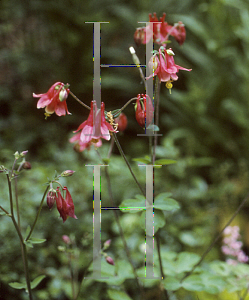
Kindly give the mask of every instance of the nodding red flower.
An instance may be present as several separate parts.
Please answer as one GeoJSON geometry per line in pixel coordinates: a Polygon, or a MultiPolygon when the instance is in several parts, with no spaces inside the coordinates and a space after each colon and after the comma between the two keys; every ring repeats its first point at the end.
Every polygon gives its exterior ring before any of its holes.
{"type": "Polygon", "coordinates": [[[180,21],[173,26],[168,24],[169,23],[165,22],[166,12],[165,14],[164,12],[162,17],[160,17],[160,21],[158,19],[156,13],[154,13],[153,16],[149,13],[149,21],[152,23],[145,27],[137,28],[134,35],[134,39],[137,45],[141,44],[145,44],[149,42],[149,41],[154,35],[154,42],[160,45],[163,45],[168,39],[170,35],[174,37],[179,44],[182,45],[185,40],[186,36],[186,32],[185,29],[184,24],[180,21]],[[153,22],[161,22],[162,23],[157,23],[153,24],[153,22]]]}
{"type": "Polygon", "coordinates": [[[37,105],[37,109],[46,107],[45,108],[46,114],[45,112],[46,117],[55,112],[58,116],[66,115],[67,114],[65,113],[70,114],[70,113],[67,108],[66,100],[70,91],[68,87],[67,89],[68,83],[65,87],[65,84],[61,82],[57,82],[51,86],[47,93],[41,94],[37,94],[33,93],[33,97],[38,98],[39,98],[37,105]]]}
{"type": "MultiPolygon", "coordinates": [[[[166,49],[160,46],[159,51],[159,59],[157,55],[155,55],[150,59],[149,66],[152,73],[154,70],[154,75],[158,76],[160,82],[166,82],[166,87],[171,90],[173,86],[171,82],[176,81],[179,77],[175,74],[180,70],[192,71],[191,70],[193,69],[187,69],[175,64],[173,54],[174,56],[174,53],[170,47],[170,49],[166,49]]],[[[153,76],[153,74],[148,77],[149,78],[153,76]]]]}
{"type": "MultiPolygon", "coordinates": [[[[97,143],[100,138],[102,138],[106,140],[110,140],[110,135],[109,131],[114,132],[116,132],[112,126],[105,120],[105,105],[103,101],[101,104],[101,109],[97,109],[97,105],[95,100],[94,99],[91,103],[91,108],[90,113],[87,120],[82,123],[75,132],[81,130],[80,136],[79,137],[79,141],[86,144],[90,142],[95,143],[97,143]]],[[[71,141],[74,141],[78,139],[78,136],[72,138],[71,141]]]]}
{"type": "Polygon", "coordinates": [[[80,132],[76,134],[69,140],[72,143],[76,142],[76,144],[74,146],[74,150],[77,152],[81,152],[85,150],[85,149],[90,150],[90,149],[93,144],[95,148],[101,147],[102,146],[102,142],[101,139],[97,139],[97,140],[92,139],[91,141],[87,142],[83,142],[80,140],[81,132],[80,132]]]}
{"type": "Polygon", "coordinates": [[[118,130],[120,131],[124,131],[126,129],[128,121],[127,122],[127,118],[125,114],[123,113],[121,113],[118,117],[114,119],[114,122],[118,124],[118,130]]]}
{"type": "Polygon", "coordinates": [[[136,119],[139,125],[144,128],[145,126],[147,127],[153,120],[154,110],[152,102],[149,96],[147,95],[141,94],[143,95],[138,94],[137,97],[135,111],[136,109],[136,119]]]}
{"type": "Polygon", "coordinates": [[[59,188],[58,186],[56,190],[57,192],[57,196],[55,197],[56,201],[57,209],[59,212],[63,220],[63,223],[67,220],[68,216],[73,217],[71,218],[77,219],[77,218],[74,212],[74,204],[71,195],[68,190],[66,186],[62,189],[67,192],[66,193],[65,200],[62,196],[59,188]]]}

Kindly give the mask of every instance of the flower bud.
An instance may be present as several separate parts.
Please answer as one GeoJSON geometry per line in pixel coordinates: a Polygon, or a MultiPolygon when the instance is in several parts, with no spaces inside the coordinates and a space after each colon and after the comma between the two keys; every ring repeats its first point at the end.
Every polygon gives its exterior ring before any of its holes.
{"type": "Polygon", "coordinates": [[[55,196],[56,198],[56,194],[55,190],[52,189],[48,192],[47,197],[47,204],[50,210],[52,208],[54,204],[56,199],[55,196]]]}
{"type": "Polygon", "coordinates": [[[20,154],[21,157],[24,157],[28,152],[28,150],[24,151],[23,150],[20,154]]]}
{"type": "Polygon", "coordinates": [[[22,168],[25,169],[31,169],[31,165],[30,162],[26,161],[22,164],[22,168]]]}
{"type": "Polygon", "coordinates": [[[66,170],[62,172],[61,175],[63,177],[67,177],[71,176],[76,172],[72,170],[66,170]]]}
{"type": "Polygon", "coordinates": [[[71,240],[69,236],[65,235],[63,235],[62,238],[63,242],[68,245],[72,244],[71,243],[71,240]]]}
{"type": "Polygon", "coordinates": [[[141,94],[143,95],[138,94],[136,104],[136,119],[139,125],[144,128],[146,124],[146,128],[153,120],[154,110],[153,105],[149,96],[141,94]],[[147,111],[146,109],[147,106],[147,111]]]}
{"type": "Polygon", "coordinates": [[[152,74],[155,72],[158,67],[159,63],[159,59],[158,59],[157,55],[153,55],[150,59],[148,64],[151,75],[152,74]]]}
{"type": "Polygon", "coordinates": [[[128,121],[127,123],[127,118],[125,114],[123,113],[121,113],[118,117],[114,119],[114,122],[118,124],[118,130],[120,131],[124,131],[126,129],[127,125],[128,121]]]}
{"type": "Polygon", "coordinates": [[[103,246],[103,250],[104,250],[108,249],[111,243],[111,239],[110,239],[106,241],[103,246]]]}
{"type": "Polygon", "coordinates": [[[108,264],[115,265],[114,261],[110,256],[106,256],[105,259],[108,264]]]}
{"type": "Polygon", "coordinates": [[[18,151],[17,150],[14,154],[16,160],[19,159],[20,156],[18,151]]]}
{"type": "Polygon", "coordinates": [[[141,44],[145,44],[145,39],[146,37],[145,32],[145,28],[143,27],[141,28],[137,28],[134,34],[134,40],[137,46],[139,46],[141,44]]]}

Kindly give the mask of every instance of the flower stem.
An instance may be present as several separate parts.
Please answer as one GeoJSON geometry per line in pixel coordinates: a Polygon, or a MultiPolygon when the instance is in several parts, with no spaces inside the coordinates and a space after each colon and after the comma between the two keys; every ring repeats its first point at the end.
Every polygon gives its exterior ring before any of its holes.
{"type": "Polygon", "coordinates": [[[137,99],[137,97],[133,97],[135,98],[132,98],[126,102],[127,103],[114,114],[116,115],[120,112],[121,112],[133,101],[137,99]]]}
{"type": "Polygon", "coordinates": [[[138,181],[133,171],[132,170],[130,165],[125,155],[117,138],[116,133],[113,133],[114,139],[118,148],[119,151],[121,155],[124,159],[126,163],[128,168],[129,168],[130,172],[139,188],[143,195],[146,196],[145,192],[138,181]]]}
{"type": "Polygon", "coordinates": [[[30,238],[33,231],[38,220],[39,215],[41,211],[45,197],[50,187],[51,186],[47,186],[47,187],[43,195],[43,197],[40,204],[35,220],[28,235],[25,240],[26,241],[28,241],[30,238]]]}
{"type": "Polygon", "coordinates": [[[72,97],[79,103],[86,108],[90,110],[91,110],[91,108],[80,100],[70,91],[71,92],[69,92],[72,97]]]}
{"type": "MultiPolygon", "coordinates": [[[[155,111],[156,111],[155,121],[155,125],[158,126],[159,124],[159,111],[160,89],[160,82],[158,78],[158,76],[156,76],[155,89],[155,93],[156,107],[155,111]]],[[[157,139],[157,135],[155,135],[154,138],[154,144],[153,153],[152,164],[154,165],[156,155],[157,139]]]]}
{"type": "Polygon", "coordinates": [[[15,196],[16,204],[17,218],[18,226],[21,231],[20,215],[19,207],[18,196],[17,180],[17,177],[15,177],[15,196]]]}
{"type": "MultiPolygon", "coordinates": [[[[14,216],[13,199],[12,195],[11,180],[8,174],[6,174],[8,183],[9,191],[10,204],[11,216],[12,221],[19,237],[21,245],[22,255],[23,253],[24,270],[29,297],[30,300],[33,300],[31,291],[30,280],[28,269],[28,263],[26,246],[24,243],[22,235],[14,216]]],[[[12,175],[13,169],[11,172],[11,177],[12,175]]]]}
{"type": "Polygon", "coordinates": [[[11,216],[1,205],[0,208],[0,209],[6,213],[6,215],[11,216]]]}
{"type": "Polygon", "coordinates": [[[216,243],[220,238],[222,236],[223,232],[227,226],[229,226],[233,220],[237,215],[246,202],[249,198],[249,193],[243,200],[237,209],[229,220],[225,225],[223,228],[207,249],[203,254],[201,257],[201,258],[198,263],[195,264],[190,272],[189,272],[181,279],[181,283],[182,282],[193,273],[196,268],[200,265],[207,255],[211,250],[216,243]]]}

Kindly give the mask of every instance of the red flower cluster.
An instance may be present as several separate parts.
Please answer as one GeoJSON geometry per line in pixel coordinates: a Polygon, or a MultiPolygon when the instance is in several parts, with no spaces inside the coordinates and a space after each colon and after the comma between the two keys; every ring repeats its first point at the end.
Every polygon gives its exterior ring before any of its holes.
{"type": "Polygon", "coordinates": [[[136,109],[136,119],[139,125],[144,128],[145,127],[147,127],[153,121],[154,109],[152,102],[149,96],[147,95],[141,94],[143,95],[138,94],[137,97],[135,111],[136,109]],[[146,109],[147,106],[147,111],[146,109]]]}
{"type": "Polygon", "coordinates": [[[106,140],[110,140],[110,135],[109,131],[116,132],[113,128],[105,119],[105,105],[102,101],[101,105],[101,109],[97,109],[97,105],[94,99],[91,103],[91,108],[90,113],[87,120],[82,123],[75,132],[81,130],[81,132],[77,134],[70,139],[70,142],[77,142],[77,146],[79,151],[83,151],[85,149],[90,147],[92,143],[97,147],[101,147],[102,143],[100,139],[102,138],[106,140]]]}
{"type": "Polygon", "coordinates": [[[168,39],[171,34],[181,46],[184,42],[186,38],[186,33],[185,29],[184,24],[180,21],[173,26],[168,24],[169,23],[165,22],[166,12],[165,14],[164,12],[162,17],[160,17],[160,21],[158,21],[158,19],[155,12],[153,15],[153,17],[150,13],[149,16],[149,20],[151,24],[145,27],[139,28],[136,30],[134,35],[134,39],[137,45],[142,44],[140,43],[144,44],[148,43],[151,38],[154,37],[154,42],[160,45],[163,45],[168,39]],[[156,22],[162,22],[160,23],[154,23],[156,22]]]}
{"type": "MultiPolygon", "coordinates": [[[[172,88],[172,84],[170,83],[174,80],[175,82],[178,78],[179,77],[175,74],[180,70],[192,71],[190,70],[192,69],[187,69],[175,64],[173,55],[174,55],[172,49],[166,49],[162,47],[159,48],[159,53],[155,55],[150,59],[149,66],[151,70],[152,74],[154,71],[154,75],[157,75],[161,83],[162,82],[166,82],[166,87],[170,89],[172,88]]],[[[153,76],[153,74],[148,77],[149,78],[153,76]]]]}
{"type": "Polygon", "coordinates": [[[38,98],[40,98],[37,104],[37,109],[46,107],[45,110],[46,111],[45,115],[48,116],[51,114],[55,113],[59,116],[70,114],[67,108],[66,100],[68,96],[70,89],[66,88],[64,83],[60,82],[56,82],[55,84],[51,86],[47,93],[41,94],[37,94],[33,93],[33,97],[38,98]]]}
{"type": "Polygon", "coordinates": [[[56,201],[57,209],[59,212],[63,220],[63,223],[67,220],[68,216],[77,219],[77,218],[74,212],[74,204],[71,195],[68,190],[66,186],[62,189],[67,192],[66,193],[65,200],[62,196],[59,187],[57,187],[56,192],[54,191],[49,191],[47,197],[47,203],[50,209],[53,207],[55,201],[56,201]]]}

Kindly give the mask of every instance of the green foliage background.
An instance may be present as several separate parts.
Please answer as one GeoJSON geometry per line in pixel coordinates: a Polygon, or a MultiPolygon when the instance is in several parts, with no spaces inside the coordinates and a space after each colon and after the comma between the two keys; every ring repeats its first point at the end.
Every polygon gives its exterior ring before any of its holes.
{"type": "MultiPolygon", "coordinates": [[[[81,252],[78,264],[83,271],[92,257],[92,171],[85,164],[101,163],[93,151],[76,154],[68,141],[73,132],[89,113],[70,97],[67,101],[72,116],[60,117],[54,115],[45,121],[42,109],[38,111],[32,93],[44,93],[56,81],[68,82],[73,93],[88,105],[92,99],[92,86],[93,74],[92,49],[93,33],[91,24],[85,24],[86,21],[107,21],[111,23],[101,25],[101,62],[108,64],[126,64],[133,63],[128,48],[134,46],[133,35],[139,21],[148,21],[148,13],[157,12],[158,18],[165,11],[170,24],[180,20],[186,25],[187,37],[185,44],[181,47],[173,40],[171,46],[175,53],[175,62],[187,68],[192,68],[192,72],[180,72],[171,95],[162,83],[160,102],[160,131],[164,135],[159,139],[158,158],[177,159],[177,164],[155,170],[155,194],[171,192],[182,208],[176,212],[165,214],[166,226],[160,231],[163,255],[170,251],[189,251],[201,255],[248,192],[249,166],[249,98],[249,5],[247,0],[130,1],[83,1],[79,0],[37,1],[1,0],[0,8],[0,162],[9,168],[15,151],[29,150],[28,159],[32,165],[32,170],[26,172],[20,179],[19,188],[23,231],[31,224],[42,197],[47,177],[52,177],[55,169],[59,172],[68,169],[76,170],[74,176],[64,180],[74,199],[78,220],[70,219],[63,225],[55,208],[51,213],[44,205],[35,236],[48,239],[46,244],[36,245],[34,249],[29,249],[30,265],[32,278],[42,273],[48,276],[37,288],[37,299],[68,299],[70,292],[70,276],[65,255],[57,250],[63,234],[74,235],[81,252]]],[[[23,280],[23,273],[18,240],[10,220],[6,217],[1,217],[0,244],[0,299],[25,299],[25,294],[7,287],[9,282],[23,280]]],[[[102,68],[102,98],[108,110],[119,108],[129,99],[144,91],[137,70],[133,68],[102,68]]],[[[115,147],[109,169],[115,200],[118,206],[123,200],[134,198],[139,192],[115,147]]],[[[143,131],[135,122],[133,105],[124,110],[128,118],[128,129],[118,138],[129,160],[148,154],[148,140],[136,136],[143,131]]],[[[138,248],[143,242],[143,232],[138,214],[121,214],[122,223],[134,261],[141,267],[143,262],[143,255],[138,248]]],[[[110,238],[114,241],[108,253],[121,263],[125,261],[125,255],[112,212],[105,210],[102,214],[102,242],[110,238]]],[[[84,288],[84,299],[118,299],[114,291],[109,291],[107,283],[89,283],[84,288]]],[[[241,228],[247,254],[249,246],[248,202],[235,221],[241,228]]],[[[8,208],[8,197],[5,179],[1,173],[0,186],[0,204],[8,208]]],[[[137,299],[137,289],[127,280],[119,286],[126,290],[132,299],[137,299]]],[[[104,175],[102,181],[102,206],[110,206],[104,175]]],[[[218,244],[208,256],[207,260],[224,259],[218,244]]],[[[157,286],[148,288],[147,299],[159,299],[157,286]]],[[[196,294],[180,290],[178,296],[182,299],[196,299],[196,294]]],[[[145,182],[145,173],[133,162],[135,172],[141,182],[145,182]]],[[[144,46],[135,49],[142,62],[145,54],[144,46]]],[[[100,150],[103,156],[107,155],[109,146],[107,142],[100,150]]],[[[199,294],[200,299],[219,299],[206,294],[199,294]]],[[[229,294],[219,294],[220,299],[229,299],[229,294]]]]}

